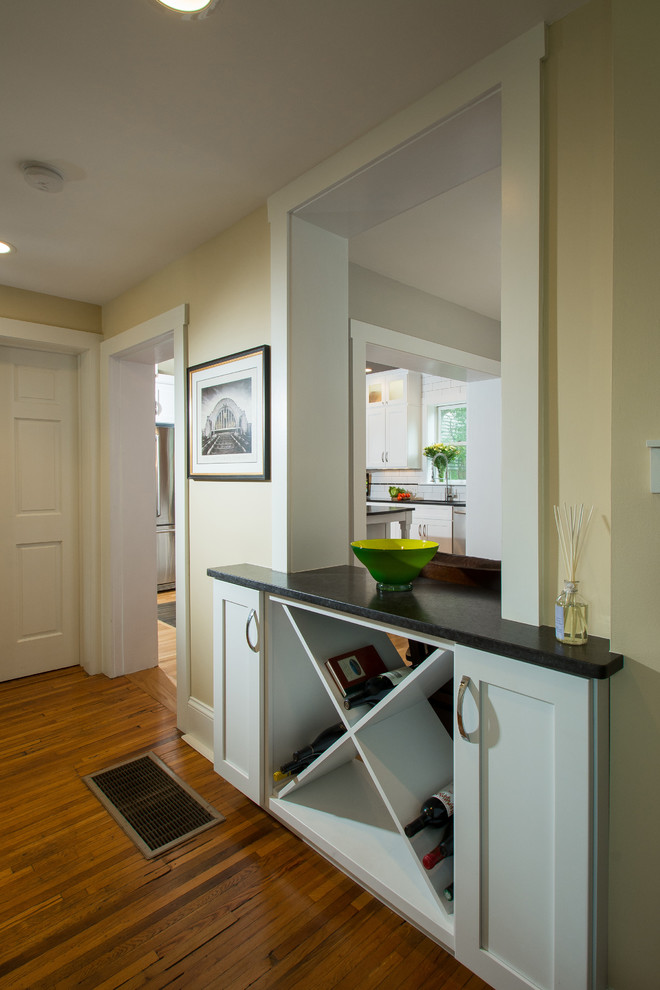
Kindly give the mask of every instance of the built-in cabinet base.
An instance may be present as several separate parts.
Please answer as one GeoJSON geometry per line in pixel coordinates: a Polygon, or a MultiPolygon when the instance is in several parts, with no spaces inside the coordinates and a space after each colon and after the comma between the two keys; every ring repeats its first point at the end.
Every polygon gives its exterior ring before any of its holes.
{"type": "Polygon", "coordinates": [[[350,876],[418,928],[456,954],[458,959],[498,990],[579,988],[599,990],[606,984],[597,960],[601,951],[594,824],[606,801],[607,681],[577,677],[415,633],[415,639],[429,645],[431,654],[375,707],[344,708],[341,694],[325,666],[326,659],[371,644],[390,670],[404,664],[392,637],[408,637],[407,630],[279,595],[215,581],[216,769],[350,876]],[[421,859],[438,841],[438,831],[428,827],[409,840],[403,826],[417,815],[425,798],[453,779],[455,796],[455,854],[427,872],[421,859]],[[346,731],[331,747],[297,776],[273,784],[273,772],[327,727],[340,722],[346,731]],[[447,721],[437,703],[449,694],[455,715],[447,721]],[[260,626],[260,644],[250,643],[250,624],[260,626]],[[262,746],[257,724],[262,706],[266,728],[262,746]],[[455,883],[453,902],[442,894],[450,883],[455,883]]]}

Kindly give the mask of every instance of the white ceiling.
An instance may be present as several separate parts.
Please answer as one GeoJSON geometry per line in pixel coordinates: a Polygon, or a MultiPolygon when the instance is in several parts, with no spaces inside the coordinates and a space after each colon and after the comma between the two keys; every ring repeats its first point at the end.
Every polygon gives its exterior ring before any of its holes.
{"type": "Polygon", "coordinates": [[[350,260],[361,266],[499,321],[500,311],[501,168],[496,168],[466,182],[351,239],[349,249],[350,260]]]}
{"type": "MultiPolygon", "coordinates": [[[[0,237],[16,246],[16,254],[0,257],[0,284],[102,304],[218,233],[259,206],[273,192],[466,67],[542,20],[550,22],[581,5],[583,0],[337,0],[222,0],[206,20],[184,21],[151,0],[2,0],[0,7],[0,84],[3,97],[0,113],[0,237]],[[62,192],[49,195],[26,185],[19,166],[25,160],[46,161],[60,170],[66,180],[62,192]]],[[[489,173],[451,191],[449,201],[433,203],[422,215],[424,243],[437,242],[438,225],[452,234],[441,238],[436,273],[465,250],[477,265],[477,244],[462,244],[467,222],[458,209],[462,198],[472,213],[492,200],[495,176],[489,173]]],[[[395,221],[393,240],[401,248],[418,221],[415,208],[395,221]]],[[[377,228],[356,238],[350,249],[358,264],[367,264],[377,228]]],[[[457,270],[438,294],[467,306],[457,270]]],[[[481,214],[479,240],[488,257],[497,220],[492,215],[485,231],[481,214]]],[[[491,286],[471,306],[485,313],[495,308],[491,286]]],[[[388,270],[383,273],[409,282],[413,274],[388,270]]],[[[429,269],[423,278],[429,286],[436,275],[429,269]]],[[[372,267],[392,265],[384,256],[372,267]]]]}

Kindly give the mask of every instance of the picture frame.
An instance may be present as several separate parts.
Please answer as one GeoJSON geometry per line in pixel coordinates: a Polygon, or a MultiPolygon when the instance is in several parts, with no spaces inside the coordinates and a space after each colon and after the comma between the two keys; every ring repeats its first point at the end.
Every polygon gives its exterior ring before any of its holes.
{"type": "Polygon", "coordinates": [[[270,481],[270,347],[263,345],[187,368],[188,463],[188,478],[195,480],[218,481],[270,481]]]}

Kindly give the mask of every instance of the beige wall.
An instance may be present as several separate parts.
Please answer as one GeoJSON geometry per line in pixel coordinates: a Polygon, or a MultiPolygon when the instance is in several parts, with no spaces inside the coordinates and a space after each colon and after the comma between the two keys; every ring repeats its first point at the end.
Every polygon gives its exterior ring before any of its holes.
{"type": "Polygon", "coordinates": [[[101,333],[101,307],[93,304],[71,300],[46,294],[33,292],[8,286],[0,285],[0,316],[13,319],[82,331],[101,333]]]}
{"type": "Polygon", "coordinates": [[[499,361],[500,357],[500,326],[499,322],[351,263],[349,269],[349,314],[352,319],[382,327],[499,361]]]}
{"type": "Polygon", "coordinates": [[[660,874],[660,845],[658,837],[660,809],[660,496],[649,492],[649,454],[645,441],[660,439],[660,406],[658,380],[660,373],[660,299],[658,219],[660,215],[660,139],[657,122],[660,88],[657,47],[660,30],[660,6],[653,0],[612,0],[613,22],[614,119],[614,233],[612,477],[612,645],[626,654],[626,667],[612,681],[611,730],[612,734],[610,896],[610,985],[618,990],[655,990],[660,980],[658,881],[660,874]]]}
{"type": "Polygon", "coordinates": [[[554,600],[566,576],[559,555],[552,505],[584,503],[595,507],[579,574],[581,591],[590,605],[589,628],[594,635],[610,637],[610,480],[612,221],[612,123],[609,3],[593,0],[573,14],[551,26],[548,33],[548,57],[544,67],[546,151],[545,158],[545,338],[542,351],[544,476],[542,517],[544,542],[543,623],[554,625],[554,600]]]}
{"type": "MultiPolygon", "coordinates": [[[[660,90],[655,47],[660,27],[656,0],[594,0],[550,28],[544,73],[546,126],[545,338],[543,343],[544,621],[549,622],[560,574],[551,505],[559,501],[594,503],[597,509],[581,572],[585,596],[592,602],[591,630],[607,637],[611,621],[613,647],[626,653],[626,666],[611,682],[610,984],[612,990],[656,990],[660,968],[656,888],[660,869],[658,765],[660,761],[660,552],[660,495],[649,495],[647,439],[660,439],[660,407],[656,377],[660,367],[657,218],[660,213],[660,147],[656,121],[660,90]]],[[[269,233],[265,207],[103,308],[103,332],[111,336],[183,303],[189,303],[189,365],[269,341],[269,233]]],[[[243,560],[270,565],[270,484],[190,482],[192,695],[211,705],[211,582],[205,568],[243,560]]],[[[0,315],[93,330],[93,307],[0,287],[0,315]]]]}
{"type": "Polygon", "coordinates": [[[660,89],[655,46],[660,27],[659,5],[645,0],[594,0],[549,29],[549,57],[544,68],[546,89],[546,338],[544,342],[544,472],[545,622],[551,623],[552,596],[561,578],[551,508],[555,501],[594,503],[596,524],[589,535],[581,576],[585,597],[592,603],[591,631],[608,637],[611,632],[612,648],[625,653],[625,668],[611,680],[611,792],[609,882],[609,986],[615,990],[656,990],[659,970],[657,878],[660,874],[658,765],[660,761],[660,552],[660,496],[649,494],[649,464],[646,440],[660,437],[657,376],[660,370],[659,296],[657,218],[660,212],[660,144],[655,126],[660,89]]]}
{"type": "MultiPolygon", "coordinates": [[[[186,302],[189,308],[188,359],[189,366],[270,342],[270,266],[269,229],[265,206],[215,238],[114,300],[103,309],[104,334],[110,337],[186,302]]],[[[212,706],[212,580],[206,576],[207,567],[247,562],[269,566],[271,562],[271,483],[189,481],[191,695],[206,704],[212,706]]]]}

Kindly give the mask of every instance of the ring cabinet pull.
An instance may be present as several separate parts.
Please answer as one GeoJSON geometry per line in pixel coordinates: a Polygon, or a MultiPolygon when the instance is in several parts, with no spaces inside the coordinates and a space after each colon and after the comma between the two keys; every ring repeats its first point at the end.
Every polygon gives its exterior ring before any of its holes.
{"type": "Polygon", "coordinates": [[[457,694],[457,705],[456,712],[457,724],[460,735],[464,740],[469,741],[469,737],[464,728],[463,717],[463,702],[465,693],[469,683],[470,679],[467,675],[462,675],[457,694]]]}
{"type": "Polygon", "coordinates": [[[245,634],[248,647],[255,653],[259,652],[259,625],[258,616],[256,611],[253,607],[249,612],[245,628],[245,634]],[[252,643],[250,639],[250,624],[254,619],[257,635],[257,639],[255,644],[252,643]]]}

